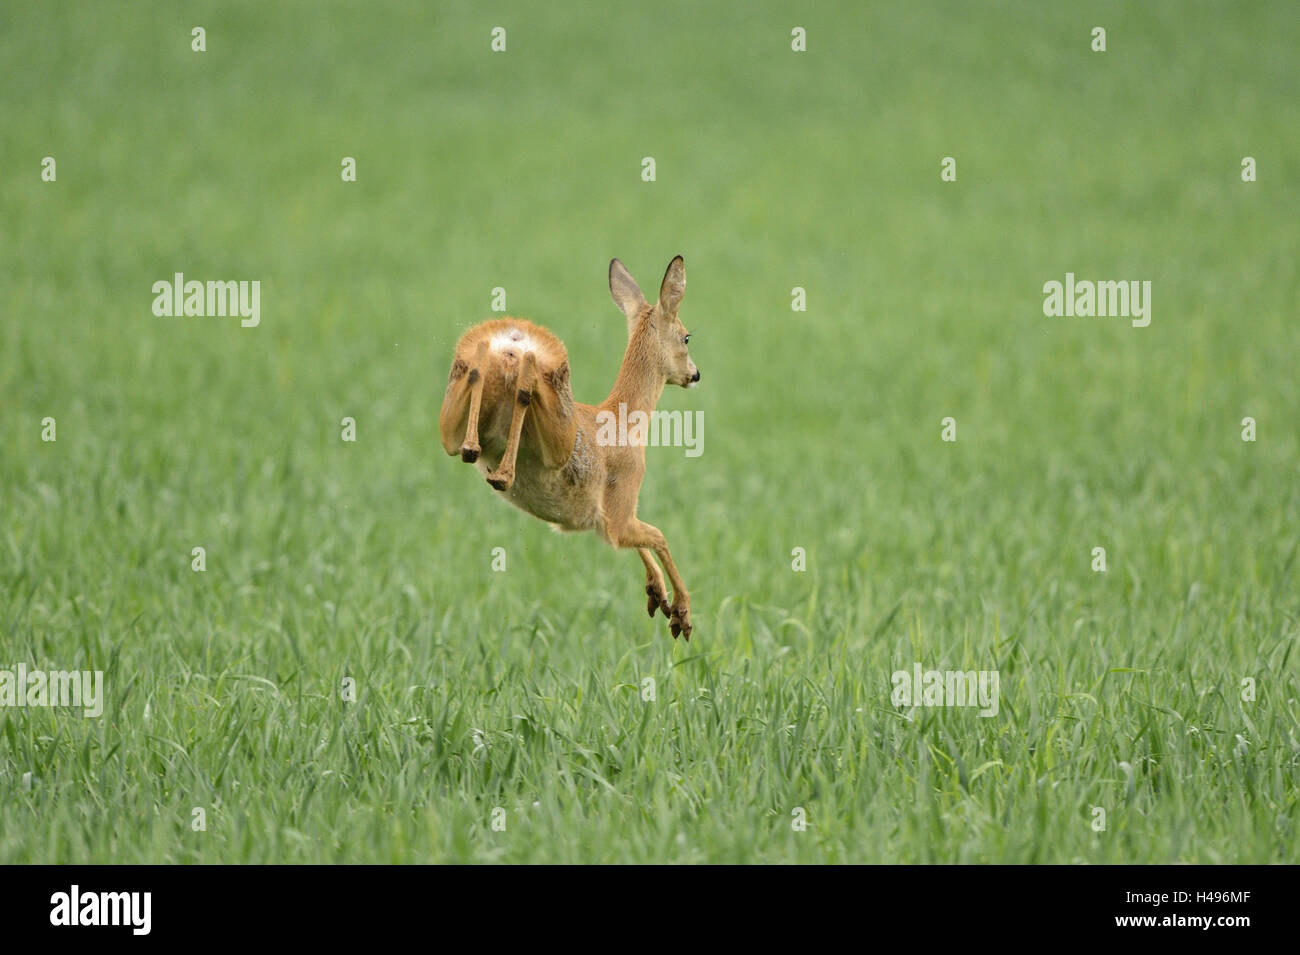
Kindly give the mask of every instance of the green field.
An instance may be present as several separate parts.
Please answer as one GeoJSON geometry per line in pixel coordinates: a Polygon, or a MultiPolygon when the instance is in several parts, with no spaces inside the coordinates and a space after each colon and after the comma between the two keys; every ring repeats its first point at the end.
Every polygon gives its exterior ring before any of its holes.
{"type": "Polygon", "coordinates": [[[817,3],[794,14],[772,1],[723,9],[673,0],[645,5],[421,3],[4,4],[0,9],[0,667],[104,671],[103,716],[62,708],[0,707],[0,862],[1283,862],[1300,851],[1299,518],[1300,18],[1293,3],[817,3]],[[616,375],[627,331],[605,283],[609,259],[621,257],[649,294],[676,252],[687,258],[686,322],[703,387],[667,390],[661,408],[704,412],[703,454],[651,448],[639,515],[662,529],[691,591],[695,633],[688,644],[645,615],[641,561],[588,535],[561,535],[497,500],[477,471],[443,454],[436,420],[455,340],[506,289],[509,312],[545,324],[567,343],[578,401],[600,401],[616,375]],[[1044,316],[1044,282],[1079,278],[1152,281],[1151,322],[1044,316]],[[1000,712],[893,705],[889,675],[914,667],[999,672],[1000,712]],[[153,282],[186,278],[261,281],[261,321],[153,315],[153,282]],[[1107,28],[1107,51],[1090,50],[1092,27],[1107,28]],[[807,29],[807,52],[791,51],[792,27],[807,29]],[[490,51],[494,26],[507,28],[506,52],[490,51]],[[206,28],[206,53],[191,51],[192,27],[206,28]]]}

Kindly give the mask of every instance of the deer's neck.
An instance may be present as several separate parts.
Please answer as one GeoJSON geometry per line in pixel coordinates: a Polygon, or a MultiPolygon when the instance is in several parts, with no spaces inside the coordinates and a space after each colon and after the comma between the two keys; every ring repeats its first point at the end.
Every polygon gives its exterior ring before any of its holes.
{"type": "Polygon", "coordinates": [[[660,398],[666,383],[654,358],[651,343],[646,335],[638,333],[633,335],[629,342],[620,370],[605,405],[615,408],[621,403],[626,403],[628,410],[653,411],[660,398]]]}

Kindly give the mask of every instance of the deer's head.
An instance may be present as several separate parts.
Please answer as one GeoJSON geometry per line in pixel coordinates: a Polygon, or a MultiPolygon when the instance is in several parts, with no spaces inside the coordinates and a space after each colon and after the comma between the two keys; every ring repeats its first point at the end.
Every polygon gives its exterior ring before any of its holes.
{"type": "Polygon", "coordinates": [[[680,321],[678,310],[685,291],[686,281],[683,257],[678,255],[669,264],[662,282],[658,300],[653,304],[647,302],[637,284],[618,258],[611,261],[609,275],[610,290],[614,301],[626,316],[629,336],[629,354],[635,353],[641,360],[650,363],[654,372],[666,383],[689,387],[700,380],[700,372],[688,353],[690,334],[680,321]]]}

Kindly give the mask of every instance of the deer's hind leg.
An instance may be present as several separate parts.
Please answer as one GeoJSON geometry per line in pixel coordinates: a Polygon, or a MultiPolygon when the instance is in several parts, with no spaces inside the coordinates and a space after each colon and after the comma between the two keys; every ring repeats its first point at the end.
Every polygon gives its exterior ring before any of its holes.
{"type": "Polygon", "coordinates": [[[530,351],[524,357],[516,384],[515,397],[506,449],[497,468],[485,478],[494,489],[501,491],[508,490],[514,483],[516,462],[521,435],[526,415],[532,402],[537,381],[537,366],[535,354],[530,351]]]}
{"type": "Polygon", "coordinates": [[[487,361],[487,341],[478,342],[472,361],[468,362],[458,358],[453,363],[450,379],[440,412],[440,436],[443,447],[451,456],[459,453],[463,461],[473,464],[481,452],[478,427],[487,361]]]}
{"type": "Polygon", "coordinates": [[[536,449],[545,468],[557,469],[563,467],[571,457],[575,443],[577,424],[567,362],[546,373],[538,373],[525,426],[525,435],[531,447],[536,449]]]}

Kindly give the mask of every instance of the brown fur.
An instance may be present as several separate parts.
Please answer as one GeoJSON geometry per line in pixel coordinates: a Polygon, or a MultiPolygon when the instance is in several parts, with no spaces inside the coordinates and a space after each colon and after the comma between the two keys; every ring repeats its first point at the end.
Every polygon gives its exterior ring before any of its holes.
{"type": "Polygon", "coordinates": [[[566,350],[560,340],[545,328],[515,317],[486,321],[469,329],[458,342],[440,415],[441,442],[447,453],[477,464],[489,482],[515,506],[566,531],[594,530],[616,548],[636,548],[645,566],[649,615],[660,609],[669,618],[672,636],[692,634],[689,595],[659,529],[636,518],[637,499],[645,470],[645,448],[638,446],[600,446],[596,440],[598,411],[618,412],[620,401],[632,410],[653,411],[666,383],[688,386],[700,378],[684,341],[689,337],[677,314],[685,288],[684,262],[679,255],[669,264],[656,304],[648,303],[620,261],[610,262],[610,292],[627,319],[629,341],[616,382],[606,400],[595,406],[573,401],[566,350]],[[669,605],[658,557],[673,587],[673,603],[669,605]]]}

